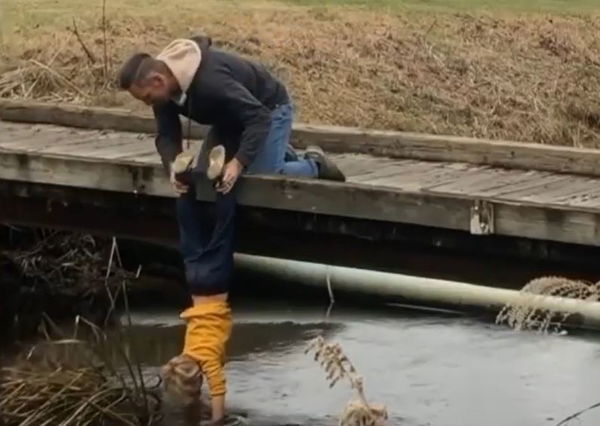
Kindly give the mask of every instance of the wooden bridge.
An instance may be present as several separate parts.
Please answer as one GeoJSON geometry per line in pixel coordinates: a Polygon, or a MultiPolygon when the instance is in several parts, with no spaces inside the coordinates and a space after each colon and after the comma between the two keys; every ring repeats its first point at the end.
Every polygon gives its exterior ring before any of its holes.
{"type": "MultiPolygon", "coordinates": [[[[296,125],[293,136],[294,145],[299,149],[316,142],[330,153],[348,177],[347,183],[265,176],[246,177],[240,183],[240,202],[245,208],[245,229],[254,239],[264,238],[264,228],[292,231],[299,235],[328,233],[379,241],[411,241],[432,246],[451,246],[463,238],[474,251],[534,250],[558,243],[591,248],[600,247],[600,151],[510,142],[496,142],[463,138],[318,126],[296,125]]],[[[1,101],[0,109],[0,221],[19,224],[36,224],[92,229],[97,231],[157,241],[173,240],[175,233],[171,199],[175,196],[162,169],[154,144],[152,117],[119,110],[1,101]]],[[[193,125],[192,138],[201,139],[204,128],[193,125]]],[[[199,198],[209,201],[212,195],[206,187],[199,192],[199,198]]],[[[320,249],[328,245],[321,240],[320,249]]]]}

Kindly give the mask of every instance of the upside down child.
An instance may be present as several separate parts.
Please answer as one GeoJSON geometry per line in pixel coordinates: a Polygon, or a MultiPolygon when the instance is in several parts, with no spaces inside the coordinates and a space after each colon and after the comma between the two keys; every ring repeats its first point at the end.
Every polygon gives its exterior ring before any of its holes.
{"type": "Polygon", "coordinates": [[[344,175],[319,147],[309,147],[303,156],[296,155],[290,144],[294,108],[285,86],[262,65],[212,46],[211,38],[201,36],[174,40],[156,58],[146,53],[135,53],[123,64],[118,77],[118,86],[153,108],[157,129],[156,146],[175,192],[179,195],[176,204],[181,249],[193,305],[180,315],[187,322],[183,354],[197,363],[210,388],[213,421],[222,423],[225,411],[226,380],[223,368],[226,344],[230,336],[232,319],[228,296],[233,266],[235,215],[236,206],[234,186],[241,174],[271,174],[344,181],[344,175]],[[197,161],[198,170],[203,173],[214,147],[223,146],[225,156],[216,191],[214,226],[196,197],[193,181],[181,179],[176,172],[174,162],[182,150],[183,133],[180,116],[211,126],[197,161]]]}

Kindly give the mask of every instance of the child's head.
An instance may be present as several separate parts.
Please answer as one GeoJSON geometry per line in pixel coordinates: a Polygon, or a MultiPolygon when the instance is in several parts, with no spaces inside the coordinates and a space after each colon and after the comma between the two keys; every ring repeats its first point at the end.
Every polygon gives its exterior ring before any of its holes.
{"type": "Polygon", "coordinates": [[[185,405],[190,405],[200,401],[202,383],[203,383],[202,371],[198,362],[186,355],[182,354],[175,357],[162,367],[161,372],[165,390],[168,396],[178,402],[185,405]]]}

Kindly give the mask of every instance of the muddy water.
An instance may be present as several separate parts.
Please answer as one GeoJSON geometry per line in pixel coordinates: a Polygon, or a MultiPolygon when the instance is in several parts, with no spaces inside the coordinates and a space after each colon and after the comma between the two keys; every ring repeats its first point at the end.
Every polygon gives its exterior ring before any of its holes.
{"type": "MultiPolygon", "coordinates": [[[[365,379],[368,398],[388,405],[391,417],[390,425],[483,426],[521,426],[554,425],[569,414],[600,400],[600,342],[596,337],[542,336],[531,333],[518,333],[481,321],[460,316],[423,314],[412,311],[359,311],[335,307],[328,320],[324,316],[324,306],[246,302],[234,306],[236,322],[230,348],[230,361],[228,365],[229,401],[233,410],[247,413],[250,424],[258,426],[279,425],[336,425],[335,417],[351,394],[345,385],[330,390],[318,365],[304,351],[307,340],[320,333],[339,342],[365,379]]],[[[183,330],[174,308],[133,313],[133,343],[150,372],[180,350],[183,330]]],[[[597,425],[598,412],[591,412],[576,425],[597,425]]]]}

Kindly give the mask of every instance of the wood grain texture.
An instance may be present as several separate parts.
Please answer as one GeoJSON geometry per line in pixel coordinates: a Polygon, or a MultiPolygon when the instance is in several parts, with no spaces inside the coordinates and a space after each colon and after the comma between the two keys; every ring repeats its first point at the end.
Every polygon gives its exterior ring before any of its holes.
{"type": "MultiPolygon", "coordinates": [[[[506,141],[494,141],[463,137],[432,135],[403,132],[368,130],[330,126],[318,126],[302,124],[295,124],[292,137],[294,146],[301,149],[311,144],[318,144],[327,151],[334,153],[351,152],[391,158],[410,158],[433,161],[458,162],[530,170],[543,170],[553,172],[600,176],[600,150],[586,149],[506,141]]],[[[115,109],[1,100],[0,105],[0,119],[14,122],[43,123],[74,127],[98,129],[111,129],[130,132],[145,133],[154,133],[155,127],[153,116],[115,109]]],[[[199,139],[203,138],[207,130],[206,126],[192,124],[192,137],[199,139]]]]}
{"type": "MultiPolygon", "coordinates": [[[[359,153],[332,154],[344,170],[352,170],[352,176],[347,184],[310,179],[291,179],[278,176],[249,176],[241,179],[239,185],[239,202],[244,205],[296,212],[434,227],[470,232],[472,206],[481,199],[494,209],[494,234],[599,246],[600,242],[599,232],[600,198],[600,178],[544,172],[502,169],[465,163],[435,162],[412,159],[381,158],[359,153]]],[[[0,122],[0,180],[59,185],[66,188],[95,189],[131,194],[131,203],[141,194],[159,197],[175,197],[154,150],[151,137],[126,132],[66,129],[48,125],[17,125],[0,122]]],[[[199,198],[211,201],[215,192],[203,182],[199,187],[199,198]]],[[[201,144],[194,142],[194,150],[201,144]]]]}

